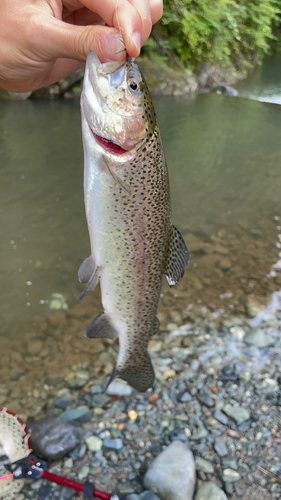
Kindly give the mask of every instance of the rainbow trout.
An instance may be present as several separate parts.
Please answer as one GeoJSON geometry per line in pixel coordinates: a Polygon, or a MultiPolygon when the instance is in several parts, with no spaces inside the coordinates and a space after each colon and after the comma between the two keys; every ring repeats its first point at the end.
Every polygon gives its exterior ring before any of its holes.
{"type": "Polygon", "coordinates": [[[132,58],[122,62],[101,63],[95,53],[89,51],[87,58],[83,91],[81,98],[82,125],[84,152],[84,180],[85,206],[91,244],[91,254],[81,265],[78,273],[80,282],[87,284],[80,297],[84,297],[100,283],[104,311],[88,325],[85,334],[88,338],[114,338],[119,334],[119,355],[109,383],[116,377],[123,379],[140,392],[144,392],[153,385],[154,371],[147,350],[149,339],[158,329],[157,311],[163,275],[167,277],[170,286],[175,285],[183,275],[189,259],[187,248],[181,234],[171,223],[169,180],[164,153],[153,104],[144,79],[137,65],[132,58]]]}

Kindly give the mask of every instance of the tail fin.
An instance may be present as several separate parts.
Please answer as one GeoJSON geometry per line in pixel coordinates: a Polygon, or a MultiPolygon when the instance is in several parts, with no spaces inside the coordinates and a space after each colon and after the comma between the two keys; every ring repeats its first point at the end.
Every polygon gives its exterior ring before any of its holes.
{"type": "Polygon", "coordinates": [[[114,378],[117,377],[122,379],[126,381],[135,389],[140,392],[144,392],[153,386],[154,381],[155,377],[154,370],[149,356],[147,351],[144,359],[138,360],[134,360],[134,364],[130,364],[123,366],[118,366],[118,361],[107,387],[111,383],[114,378]]]}

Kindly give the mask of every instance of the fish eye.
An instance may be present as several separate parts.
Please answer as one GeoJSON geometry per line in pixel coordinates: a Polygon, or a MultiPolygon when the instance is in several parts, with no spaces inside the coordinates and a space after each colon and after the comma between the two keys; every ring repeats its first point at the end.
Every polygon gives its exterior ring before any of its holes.
{"type": "Polygon", "coordinates": [[[140,90],[140,86],[138,81],[135,79],[130,79],[129,84],[131,90],[135,91],[140,90]]]}

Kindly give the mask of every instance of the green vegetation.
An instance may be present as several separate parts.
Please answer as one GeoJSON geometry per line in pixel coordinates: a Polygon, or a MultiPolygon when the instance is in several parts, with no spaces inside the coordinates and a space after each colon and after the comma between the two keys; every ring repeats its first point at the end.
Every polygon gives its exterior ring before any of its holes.
{"type": "Polygon", "coordinates": [[[239,69],[260,62],[263,56],[269,52],[271,47],[277,44],[277,38],[274,33],[274,29],[281,23],[281,0],[164,0],[164,12],[162,20],[154,28],[152,36],[145,45],[145,51],[153,59],[158,58],[162,63],[173,57],[183,66],[188,69],[195,69],[200,63],[204,62],[212,64],[217,63],[223,66],[235,65],[239,69]]]}

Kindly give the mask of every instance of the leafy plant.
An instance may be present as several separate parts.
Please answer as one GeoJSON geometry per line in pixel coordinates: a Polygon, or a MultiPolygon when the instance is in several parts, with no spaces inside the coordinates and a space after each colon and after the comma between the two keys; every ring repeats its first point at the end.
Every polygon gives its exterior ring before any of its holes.
{"type": "Polygon", "coordinates": [[[224,66],[233,65],[242,66],[246,63],[252,64],[261,60],[264,54],[268,53],[271,45],[276,39],[273,33],[274,26],[280,25],[281,0],[164,0],[164,12],[161,22],[154,28],[153,37],[149,39],[145,46],[145,51],[151,54],[157,53],[165,57],[175,54],[184,66],[194,67],[203,62],[212,63],[217,62],[224,66]]]}

